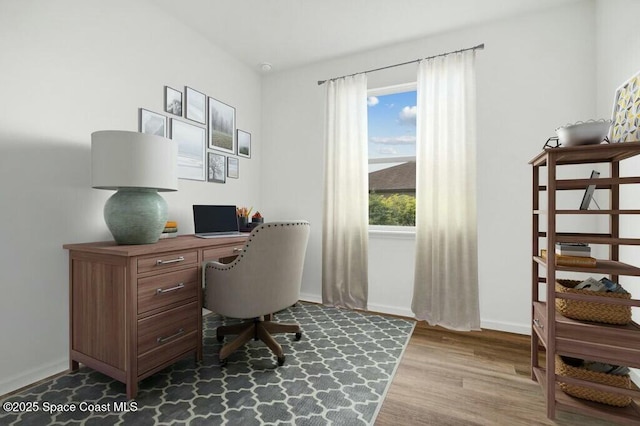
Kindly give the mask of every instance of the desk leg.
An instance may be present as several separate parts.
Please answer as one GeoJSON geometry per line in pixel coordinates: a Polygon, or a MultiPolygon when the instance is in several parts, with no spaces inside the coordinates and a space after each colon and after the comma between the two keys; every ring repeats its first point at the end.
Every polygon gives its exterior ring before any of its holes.
{"type": "Polygon", "coordinates": [[[138,382],[136,381],[131,381],[126,384],[126,395],[128,400],[131,400],[135,398],[137,394],[138,390],[138,382]]]}

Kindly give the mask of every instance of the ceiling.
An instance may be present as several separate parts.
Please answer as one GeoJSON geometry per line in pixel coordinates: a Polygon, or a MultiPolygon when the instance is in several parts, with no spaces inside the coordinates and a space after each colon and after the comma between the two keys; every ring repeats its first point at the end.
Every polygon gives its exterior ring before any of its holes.
{"type": "Polygon", "coordinates": [[[151,0],[157,5],[223,49],[250,66],[260,69],[259,64],[266,62],[272,64],[274,72],[336,57],[351,54],[489,21],[532,12],[582,0],[179,0],[151,0]]]}

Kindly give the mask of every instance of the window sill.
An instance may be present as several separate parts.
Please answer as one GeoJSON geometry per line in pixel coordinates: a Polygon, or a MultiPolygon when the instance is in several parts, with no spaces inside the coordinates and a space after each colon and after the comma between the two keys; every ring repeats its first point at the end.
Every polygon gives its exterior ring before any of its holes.
{"type": "Polygon", "coordinates": [[[416,231],[415,227],[404,227],[382,226],[369,226],[369,236],[385,238],[415,239],[416,231]]]}

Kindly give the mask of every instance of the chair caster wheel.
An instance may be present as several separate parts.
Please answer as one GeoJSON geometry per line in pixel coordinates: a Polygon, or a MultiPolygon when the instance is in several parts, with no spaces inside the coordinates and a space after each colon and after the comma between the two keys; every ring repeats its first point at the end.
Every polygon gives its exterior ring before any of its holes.
{"type": "Polygon", "coordinates": [[[221,336],[217,335],[216,338],[219,343],[223,342],[224,340],[224,336],[221,336]]]}
{"type": "Polygon", "coordinates": [[[278,367],[279,366],[280,366],[284,365],[285,361],[285,357],[283,354],[282,356],[277,358],[278,367]]]}
{"type": "Polygon", "coordinates": [[[296,334],[295,332],[295,341],[297,341],[301,340],[302,334],[301,332],[297,332],[296,334]]]}
{"type": "Polygon", "coordinates": [[[225,367],[227,364],[227,360],[226,358],[224,359],[220,359],[219,362],[220,367],[225,367]]]}

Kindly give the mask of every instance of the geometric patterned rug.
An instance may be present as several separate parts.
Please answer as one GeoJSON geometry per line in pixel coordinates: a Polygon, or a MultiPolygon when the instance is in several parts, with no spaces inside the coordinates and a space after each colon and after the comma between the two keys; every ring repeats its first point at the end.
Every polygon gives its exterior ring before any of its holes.
{"type": "Polygon", "coordinates": [[[295,342],[293,334],[274,335],[286,354],[285,365],[278,367],[274,356],[262,342],[252,341],[231,355],[225,367],[219,367],[218,353],[222,344],[217,342],[214,331],[218,325],[235,323],[214,314],[204,318],[204,355],[202,363],[196,363],[193,357],[186,358],[140,382],[138,395],[128,411],[123,411],[125,385],[86,367],[11,396],[1,402],[0,425],[277,425],[372,425],[415,325],[413,321],[305,303],[298,304],[275,315],[276,321],[301,323],[303,333],[302,340],[295,342]],[[50,410],[56,404],[76,407],[76,412],[44,412],[45,402],[50,410]],[[13,413],[7,411],[33,406],[38,402],[38,411],[13,413]],[[119,411],[114,409],[119,402],[119,411]]]}

